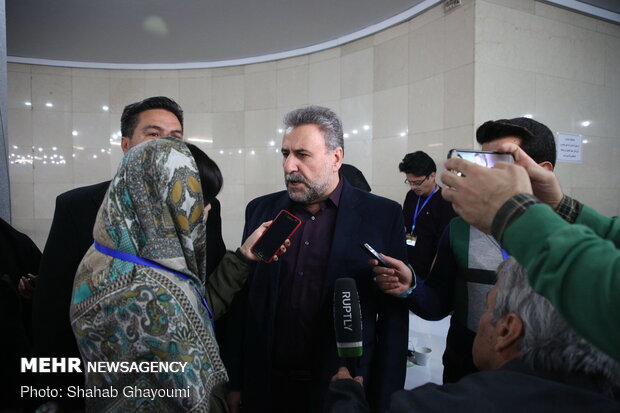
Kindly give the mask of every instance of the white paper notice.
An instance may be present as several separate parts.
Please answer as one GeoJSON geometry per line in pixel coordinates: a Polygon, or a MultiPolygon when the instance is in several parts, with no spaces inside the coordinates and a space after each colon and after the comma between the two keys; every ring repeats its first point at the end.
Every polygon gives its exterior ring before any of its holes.
{"type": "Polygon", "coordinates": [[[557,132],[557,161],[580,163],[582,162],[582,144],[583,136],[578,134],[572,134],[560,132],[557,132]]]}

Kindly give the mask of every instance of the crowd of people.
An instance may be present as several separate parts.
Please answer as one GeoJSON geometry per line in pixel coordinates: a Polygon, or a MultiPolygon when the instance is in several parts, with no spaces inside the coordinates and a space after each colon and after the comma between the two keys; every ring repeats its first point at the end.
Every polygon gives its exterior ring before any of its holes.
{"type": "MultiPolygon", "coordinates": [[[[553,171],[556,158],[554,135],[547,126],[526,117],[485,122],[475,133],[482,150],[513,154],[514,164],[500,163],[489,169],[462,159],[447,159],[439,187],[435,161],[422,150],[407,154],[398,166],[409,189],[403,205],[372,193],[361,171],[344,163],[343,124],[331,109],[312,105],[286,113],[281,149],[285,190],[256,198],[247,205],[241,246],[227,251],[222,238],[221,206],[216,197],[225,183],[217,164],[197,147],[183,141],[183,110],[167,97],[153,97],[125,106],[121,119],[123,160],[112,180],[66,192],[57,198],[53,222],[39,265],[8,270],[6,296],[32,312],[32,324],[25,317],[19,331],[28,351],[9,353],[15,366],[19,357],[78,357],[85,361],[159,361],[188,363],[183,373],[158,372],[37,374],[27,379],[38,387],[120,388],[129,384],[139,388],[188,389],[166,398],[131,396],[20,400],[16,389],[7,396],[7,406],[78,411],[342,412],[475,411],[620,411],[620,280],[620,223],[563,194],[553,171]],[[404,392],[410,311],[430,321],[452,315],[444,353],[444,385],[429,384],[404,392]],[[354,360],[355,378],[337,353],[332,299],[335,281],[343,276],[355,279],[361,310],[362,356],[354,360]],[[258,258],[251,249],[282,209],[301,219],[301,225],[267,262],[258,258]],[[368,257],[360,246],[366,242],[379,252],[388,266],[368,257]]],[[[15,247],[17,236],[3,224],[3,236],[15,247]]]]}

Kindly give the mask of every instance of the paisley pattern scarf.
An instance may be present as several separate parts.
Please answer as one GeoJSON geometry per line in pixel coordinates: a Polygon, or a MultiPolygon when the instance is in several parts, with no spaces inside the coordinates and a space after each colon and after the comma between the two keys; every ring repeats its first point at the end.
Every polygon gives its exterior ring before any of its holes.
{"type": "Polygon", "coordinates": [[[165,267],[183,273],[188,279],[183,279],[171,272],[114,258],[103,254],[91,247],[80,264],[75,278],[71,309],[71,324],[86,368],[86,362],[186,362],[184,372],[86,372],[86,386],[90,389],[117,389],[117,397],[86,398],[86,406],[89,411],[209,411],[211,394],[214,386],[227,380],[226,371],[221,361],[208,314],[201,297],[204,290],[206,259],[206,236],[203,221],[203,201],[196,164],[185,144],[175,138],[162,138],[137,145],[127,153],[111,183],[97,217],[94,229],[94,240],[106,247],[152,260],[165,267]],[[173,396],[151,397],[151,389],[163,394],[173,396]]]}

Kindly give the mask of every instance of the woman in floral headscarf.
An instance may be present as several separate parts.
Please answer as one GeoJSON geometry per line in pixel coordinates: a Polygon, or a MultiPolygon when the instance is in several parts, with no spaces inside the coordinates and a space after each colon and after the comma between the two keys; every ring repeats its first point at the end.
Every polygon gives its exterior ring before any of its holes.
{"type": "MultiPolygon", "coordinates": [[[[175,138],[163,138],[140,144],[128,152],[111,183],[97,218],[94,229],[95,243],[86,254],[76,274],[71,309],[71,322],[83,360],[112,362],[127,361],[129,366],[146,366],[145,362],[177,362],[176,366],[185,366],[182,372],[92,372],[85,367],[87,388],[100,390],[86,399],[86,408],[91,411],[210,411],[213,388],[226,381],[227,374],[220,358],[212,326],[213,318],[223,313],[245,281],[251,261],[257,259],[248,249],[265,229],[267,223],[258,228],[236,253],[227,252],[205,288],[206,252],[203,195],[196,162],[185,144],[175,138]],[[116,389],[116,393],[105,395],[100,389],[116,389]]],[[[204,197],[214,197],[220,189],[221,181],[213,193],[204,197]]]]}

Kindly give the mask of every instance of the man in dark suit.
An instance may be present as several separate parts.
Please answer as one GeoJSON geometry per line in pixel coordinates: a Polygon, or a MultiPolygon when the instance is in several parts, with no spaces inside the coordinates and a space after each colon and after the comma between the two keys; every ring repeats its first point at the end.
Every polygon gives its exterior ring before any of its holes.
{"type": "MultiPolygon", "coordinates": [[[[69,319],[69,309],[75,273],[82,258],[93,242],[93,228],[97,213],[107,191],[110,181],[74,189],[58,196],[53,221],[43,254],[33,301],[33,328],[34,354],[39,357],[80,357],[69,319]]],[[[121,117],[122,149],[124,154],[131,148],[145,141],[162,137],[171,136],[183,139],[183,111],[177,103],[166,97],[152,97],[125,107],[121,117]]],[[[220,203],[213,200],[207,223],[207,252],[209,273],[213,270],[225,252],[225,248],[221,233],[220,203]]],[[[85,386],[82,373],[62,373],[58,374],[38,374],[37,383],[42,386],[65,389],[71,385],[85,386]]],[[[83,401],[77,398],[65,398],[57,400],[67,410],[83,408],[83,401]]]]}
{"type": "Polygon", "coordinates": [[[408,311],[398,297],[382,294],[374,284],[371,267],[360,243],[367,242],[379,251],[406,259],[402,212],[397,203],[352,187],[339,173],[343,157],[343,137],[340,119],[328,108],[312,106],[293,111],[285,116],[286,131],[282,143],[283,166],[287,190],[258,198],[248,203],[243,239],[247,238],[260,223],[274,218],[280,210],[287,209],[302,220],[301,228],[291,237],[291,245],[278,262],[256,264],[249,279],[241,313],[243,329],[222,348],[224,354],[230,351],[229,343],[241,343],[240,357],[224,356],[241,363],[227,363],[233,391],[229,395],[229,404],[233,411],[238,407],[239,395],[243,401],[243,412],[321,412],[329,380],[341,364],[337,354],[332,310],[334,283],[337,278],[350,277],[356,280],[361,305],[363,325],[363,354],[358,363],[358,373],[365,378],[367,396],[376,411],[387,409],[390,394],[404,386],[408,328],[408,311]]]}

